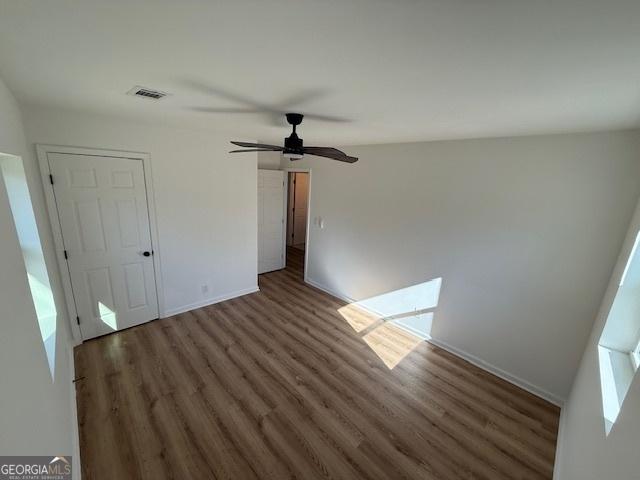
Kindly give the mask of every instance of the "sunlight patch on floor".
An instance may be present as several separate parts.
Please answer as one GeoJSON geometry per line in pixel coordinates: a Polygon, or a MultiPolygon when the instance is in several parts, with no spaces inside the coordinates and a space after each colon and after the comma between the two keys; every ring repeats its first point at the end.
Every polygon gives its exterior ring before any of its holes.
{"type": "Polygon", "coordinates": [[[414,335],[391,323],[387,322],[381,325],[370,332],[363,337],[368,346],[373,350],[389,369],[393,369],[397,365],[424,340],[419,337],[414,335]]]}
{"type": "Polygon", "coordinates": [[[356,302],[337,309],[340,314],[355,331],[359,333],[365,330],[381,320],[381,317],[370,312],[361,307],[356,302]]]}
{"type": "Polygon", "coordinates": [[[420,343],[430,337],[434,314],[433,310],[438,306],[442,278],[438,277],[431,280],[378,295],[349,304],[339,308],[338,312],[354,330],[380,358],[388,368],[392,369],[414,349],[420,343]]]}

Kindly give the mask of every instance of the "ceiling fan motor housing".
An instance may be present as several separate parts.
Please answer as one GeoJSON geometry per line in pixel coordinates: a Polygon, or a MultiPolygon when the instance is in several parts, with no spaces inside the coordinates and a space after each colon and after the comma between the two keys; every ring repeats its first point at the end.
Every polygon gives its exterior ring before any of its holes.
{"type": "Polygon", "coordinates": [[[294,131],[290,136],[284,139],[284,153],[301,153],[303,148],[303,139],[299,138],[294,131]]]}
{"type": "Polygon", "coordinates": [[[291,125],[296,126],[301,124],[304,117],[304,115],[297,113],[288,113],[284,116],[286,116],[287,122],[291,125]]]}
{"type": "Polygon", "coordinates": [[[288,123],[293,126],[293,130],[291,135],[284,140],[284,153],[304,154],[302,151],[303,147],[303,140],[297,136],[296,131],[296,126],[301,124],[304,116],[298,113],[287,113],[286,118],[288,123]]]}

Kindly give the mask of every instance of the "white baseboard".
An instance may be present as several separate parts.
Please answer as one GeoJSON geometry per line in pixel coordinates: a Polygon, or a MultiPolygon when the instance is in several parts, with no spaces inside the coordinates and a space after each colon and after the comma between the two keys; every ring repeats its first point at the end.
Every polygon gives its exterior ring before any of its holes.
{"type": "Polygon", "coordinates": [[[354,303],[357,301],[353,299],[331,289],[315,281],[308,277],[305,277],[304,282],[335,297],[346,302],[350,303],[354,303]]]}
{"type": "Polygon", "coordinates": [[[443,349],[469,362],[478,367],[503,379],[512,384],[557,406],[562,407],[564,400],[540,387],[524,380],[519,377],[497,367],[477,357],[447,343],[431,337],[428,341],[434,345],[443,349]]]}
{"type": "MultiPolygon", "coordinates": [[[[485,361],[454,346],[430,336],[424,339],[427,341],[471,363],[476,366],[505,380],[561,408],[564,403],[563,399],[549,392],[544,389],[522,379],[485,361]]],[[[305,278],[305,282],[312,286],[321,290],[339,299],[349,303],[354,303],[357,301],[345,295],[337,292],[309,278],[305,278]]],[[[371,309],[361,306],[363,308],[370,311],[372,314],[384,317],[382,314],[371,309]]]]}
{"type": "Polygon", "coordinates": [[[221,302],[245,295],[257,292],[259,291],[258,286],[251,287],[231,292],[215,297],[205,299],[201,301],[186,305],[166,310],[162,313],[161,318],[165,318],[180,314],[185,312],[221,302]]]}

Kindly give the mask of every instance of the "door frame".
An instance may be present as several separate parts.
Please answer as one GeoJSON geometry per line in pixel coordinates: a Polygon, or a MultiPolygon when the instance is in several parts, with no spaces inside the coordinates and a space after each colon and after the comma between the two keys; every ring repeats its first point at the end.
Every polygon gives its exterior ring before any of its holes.
{"type": "Polygon", "coordinates": [[[57,261],[61,276],[67,309],[69,316],[68,320],[73,337],[77,342],[84,342],[79,325],[72,319],[77,317],[77,312],[68,264],[64,254],[64,244],[58,208],[50,178],[51,173],[48,160],[48,153],[54,153],[139,160],[143,161],[143,169],[147,202],[151,242],[153,253],[154,277],[159,319],[164,316],[164,302],[161,296],[162,286],[161,264],[153,186],[152,181],[151,159],[148,153],[80,147],[65,146],[42,144],[36,144],[36,149],[48,214],[53,235],[57,261]]]}
{"type": "MultiPolygon", "coordinates": [[[[287,176],[287,180],[285,183],[285,200],[288,198],[289,191],[288,190],[289,186],[288,177],[289,173],[308,173],[307,210],[307,225],[305,235],[305,248],[304,271],[304,282],[308,284],[308,265],[309,251],[311,247],[310,241],[312,194],[312,168],[287,167],[283,169],[287,176]]],[[[286,235],[285,233],[284,246],[284,261],[286,267],[286,235]]],[[[284,218],[287,219],[287,202],[285,201],[284,204],[284,218]]]]}
{"type": "MultiPolygon", "coordinates": [[[[288,174],[282,170],[266,169],[258,168],[258,176],[260,175],[260,171],[267,171],[271,172],[276,171],[282,173],[283,189],[283,206],[284,214],[282,227],[283,229],[282,233],[283,243],[282,249],[281,264],[280,269],[284,269],[286,266],[286,239],[287,235],[286,231],[287,223],[287,204],[288,186],[287,182],[288,178],[288,174]]],[[[257,265],[259,271],[259,267],[260,261],[258,257],[258,259],[257,265]]],[[[260,240],[258,235],[258,249],[260,240]]],[[[260,188],[258,182],[258,195],[260,188]]],[[[271,273],[269,271],[263,273],[271,273]]],[[[262,275],[259,272],[258,275],[262,275]]],[[[258,216],[260,215],[258,212],[258,216]]],[[[259,206],[259,199],[258,204],[259,206]]],[[[258,225],[259,228],[259,222],[258,225]]]]}

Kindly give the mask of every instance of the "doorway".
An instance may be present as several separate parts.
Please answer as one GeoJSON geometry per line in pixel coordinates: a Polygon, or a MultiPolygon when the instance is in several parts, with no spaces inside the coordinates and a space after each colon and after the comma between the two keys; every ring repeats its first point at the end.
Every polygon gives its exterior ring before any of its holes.
{"type": "Polygon", "coordinates": [[[258,275],[285,268],[285,215],[284,211],[285,199],[285,173],[280,170],[272,170],[258,169],[258,275]]]}
{"type": "Polygon", "coordinates": [[[48,206],[65,285],[65,295],[82,340],[85,340],[130,327],[158,318],[159,312],[152,233],[145,159],[121,156],[54,147],[50,150],[39,148],[41,167],[45,181],[48,206]]]}
{"type": "Polygon", "coordinates": [[[287,251],[287,268],[294,270],[304,276],[304,272],[308,222],[309,188],[309,172],[288,172],[288,179],[287,212],[287,233],[286,237],[287,251]]]}

